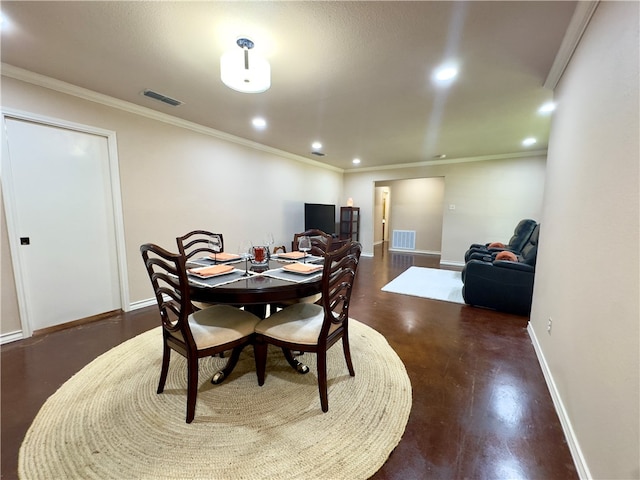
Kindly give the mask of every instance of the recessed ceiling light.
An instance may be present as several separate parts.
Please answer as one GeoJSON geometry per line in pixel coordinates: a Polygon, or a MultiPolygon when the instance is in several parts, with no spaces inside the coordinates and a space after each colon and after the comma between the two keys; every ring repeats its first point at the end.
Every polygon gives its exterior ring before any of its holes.
{"type": "Polygon", "coordinates": [[[9,32],[12,28],[11,29],[12,25],[9,19],[5,14],[4,12],[0,12],[0,30],[1,30],[5,33],[9,32]]]}
{"type": "Polygon", "coordinates": [[[553,102],[548,102],[544,104],[538,109],[538,113],[545,114],[550,113],[554,111],[557,105],[553,102]]]}
{"type": "Polygon", "coordinates": [[[311,146],[312,146],[312,149],[316,151],[321,149],[322,148],[322,144],[320,142],[316,141],[317,142],[313,142],[311,146]]]}
{"type": "Polygon", "coordinates": [[[538,141],[535,139],[536,138],[530,137],[523,140],[522,143],[523,146],[530,146],[536,143],[538,141]]]}
{"type": "Polygon", "coordinates": [[[447,155],[445,154],[438,154],[433,156],[434,159],[443,159],[447,157],[447,155]]]}
{"type": "Polygon", "coordinates": [[[447,64],[439,67],[433,71],[432,78],[435,82],[442,85],[451,83],[458,75],[458,70],[457,66],[451,64],[447,64]]]}
{"type": "Polygon", "coordinates": [[[267,123],[265,119],[260,117],[257,117],[252,120],[252,123],[255,128],[262,129],[266,127],[267,123]]]}
{"type": "Polygon", "coordinates": [[[435,78],[438,80],[449,80],[456,77],[458,72],[456,68],[452,67],[446,67],[436,71],[435,78]]]}
{"type": "Polygon", "coordinates": [[[358,158],[354,158],[352,162],[353,164],[357,164],[356,165],[361,163],[361,160],[358,158]]]}

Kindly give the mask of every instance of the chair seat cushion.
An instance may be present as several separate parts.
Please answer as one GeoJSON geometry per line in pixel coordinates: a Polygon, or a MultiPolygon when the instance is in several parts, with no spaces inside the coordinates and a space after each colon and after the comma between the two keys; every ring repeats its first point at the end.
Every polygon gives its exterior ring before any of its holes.
{"type": "Polygon", "coordinates": [[[297,303],[283,309],[263,320],[256,326],[255,332],[278,340],[307,345],[313,345],[317,344],[324,317],[324,311],[321,305],[307,303],[297,303]]]}
{"type": "MultiPolygon", "coordinates": [[[[189,317],[189,323],[196,346],[199,350],[231,342],[253,334],[255,327],[260,320],[257,316],[243,310],[227,305],[215,305],[193,313],[189,317]]],[[[184,341],[180,332],[174,334],[179,340],[184,341]]]]}

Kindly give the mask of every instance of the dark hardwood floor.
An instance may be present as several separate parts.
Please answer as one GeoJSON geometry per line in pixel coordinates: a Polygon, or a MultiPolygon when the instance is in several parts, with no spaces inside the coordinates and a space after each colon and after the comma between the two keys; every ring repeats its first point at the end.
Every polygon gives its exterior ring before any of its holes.
{"type": "MultiPolygon", "coordinates": [[[[456,304],[382,292],[382,287],[411,265],[438,268],[440,258],[433,256],[391,253],[377,246],[374,259],[363,256],[352,300],[351,316],[382,333],[404,362],[413,386],[413,406],[403,439],[374,479],[574,479],[578,476],[527,331],[527,318],[456,304]]],[[[45,335],[11,343],[0,347],[1,375],[1,471],[3,480],[17,478],[18,451],[27,429],[44,401],[75,373],[96,357],[122,342],[159,324],[156,306],[143,309],[45,335]]]]}

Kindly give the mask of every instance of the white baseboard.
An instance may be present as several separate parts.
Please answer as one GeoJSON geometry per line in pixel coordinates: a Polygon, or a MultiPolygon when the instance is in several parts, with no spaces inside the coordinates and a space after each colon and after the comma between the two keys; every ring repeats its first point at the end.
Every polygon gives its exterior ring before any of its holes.
{"type": "MultiPolygon", "coordinates": [[[[21,330],[17,330],[17,331],[0,334],[0,345],[24,339],[25,338],[21,330]]],[[[143,300],[136,302],[131,303],[129,306],[129,310],[135,310],[146,307],[156,305],[156,301],[155,297],[143,300]]]]}
{"type": "Polygon", "coordinates": [[[590,472],[571,423],[570,419],[562,401],[560,394],[556,386],[534,330],[529,322],[527,329],[540,365],[557,413],[561,423],[562,428],[578,473],[581,479],[589,479],[593,478],[590,472]]]}
{"type": "Polygon", "coordinates": [[[3,334],[0,335],[0,345],[4,344],[23,339],[24,338],[23,333],[21,330],[17,330],[19,331],[10,332],[3,334]]]}
{"type": "Polygon", "coordinates": [[[442,253],[439,251],[414,250],[395,248],[389,247],[388,251],[392,252],[403,253],[417,254],[432,255],[439,255],[442,253]]]}
{"type": "Polygon", "coordinates": [[[157,298],[153,297],[151,298],[131,303],[129,306],[130,310],[135,310],[143,308],[150,306],[157,305],[156,299],[157,298]]]}
{"type": "Polygon", "coordinates": [[[456,267],[457,267],[461,268],[465,266],[465,263],[463,262],[447,261],[442,261],[441,259],[440,264],[441,266],[456,267]]]}

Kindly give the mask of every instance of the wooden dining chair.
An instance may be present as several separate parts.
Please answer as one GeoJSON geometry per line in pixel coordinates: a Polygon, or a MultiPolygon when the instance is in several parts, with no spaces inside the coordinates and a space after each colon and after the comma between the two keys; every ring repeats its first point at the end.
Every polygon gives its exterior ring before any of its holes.
{"type": "Polygon", "coordinates": [[[187,262],[196,256],[207,256],[224,251],[224,241],[222,233],[215,233],[203,230],[195,230],[176,238],[179,253],[186,257],[187,262]],[[220,248],[220,252],[215,252],[211,245],[216,238],[219,240],[220,248]]]}
{"type": "MultiPolygon", "coordinates": [[[[309,253],[315,256],[324,257],[327,252],[331,250],[333,237],[329,234],[317,229],[311,229],[304,232],[294,234],[294,238],[292,244],[292,251],[298,251],[298,239],[303,236],[308,236],[311,241],[311,249],[309,253]]],[[[274,312],[289,305],[297,303],[314,303],[318,301],[320,297],[320,294],[312,296],[271,304],[270,311],[274,312]]]]}
{"type": "Polygon", "coordinates": [[[298,244],[299,238],[303,236],[308,236],[311,241],[311,249],[309,253],[316,256],[324,256],[331,248],[333,237],[329,234],[317,229],[312,229],[294,234],[292,245],[292,251],[299,251],[298,244]]]}
{"type": "Polygon", "coordinates": [[[140,247],[141,254],[154,290],[161,317],[163,340],[163,359],[157,393],[163,392],[168,372],[171,352],[172,349],[187,359],[187,403],[186,422],[190,424],[194,420],[198,380],[198,364],[200,358],[212,356],[231,349],[232,353],[225,367],[213,376],[212,383],[217,384],[221,382],[232,372],[238,361],[242,349],[252,342],[255,327],[260,319],[251,313],[226,305],[216,305],[195,312],[190,300],[190,293],[186,269],[186,259],[184,255],[169,252],[154,244],[145,244],[140,247]]]}
{"type": "Polygon", "coordinates": [[[277,251],[283,251],[281,252],[286,253],[286,247],[283,245],[279,246],[275,246],[272,253],[275,254],[279,252],[277,251]]]}
{"type": "MultiPolygon", "coordinates": [[[[215,233],[203,230],[195,230],[176,238],[179,253],[185,256],[187,263],[193,258],[212,255],[216,253],[212,247],[212,241],[218,240],[220,247],[220,252],[224,251],[224,241],[222,233],[215,233]]],[[[211,303],[199,302],[193,301],[192,304],[197,309],[202,309],[214,305],[211,303]]]]}
{"type": "Polygon", "coordinates": [[[296,367],[289,352],[293,351],[310,352],[317,354],[317,373],[321,407],[323,412],[328,412],[327,373],[327,350],[341,338],[347,367],[350,375],[355,376],[350,352],[348,332],[348,317],[351,294],[361,252],[361,245],[357,242],[351,242],[341,248],[327,254],[325,258],[322,279],[322,297],[318,304],[298,303],[287,307],[261,321],[256,327],[255,346],[256,365],[259,385],[264,385],[265,377],[267,352],[269,344],[281,347],[291,367],[296,367]]]}

